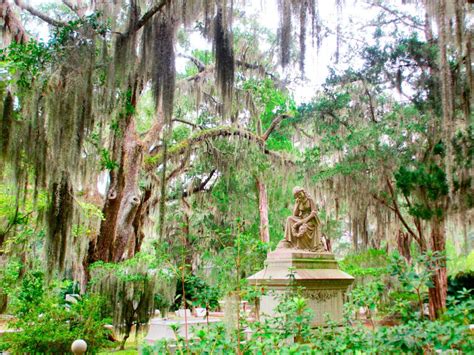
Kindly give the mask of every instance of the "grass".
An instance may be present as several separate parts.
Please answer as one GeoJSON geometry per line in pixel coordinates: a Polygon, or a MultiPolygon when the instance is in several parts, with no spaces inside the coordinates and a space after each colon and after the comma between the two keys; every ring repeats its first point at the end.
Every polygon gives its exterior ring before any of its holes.
{"type": "Polygon", "coordinates": [[[97,354],[102,355],[136,355],[138,354],[138,350],[134,347],[136,346],[126,346],[126,349],[122,350],[112,350],[100,352],[97,354]]]}
{"type": "Polygon", "coordinates": [[[136,340],[135,336],[135,332],[133,329],[130,336],[125,345],[125,350],[118,350],[119,342],[116,343],[116,347],[112,349],[105,349],[98,353],[100,355],[135,355],[139,354],[138,349],[139,344],[143,341],[143,339],[146,335],[147,331],[140,331],[136,340]]]}

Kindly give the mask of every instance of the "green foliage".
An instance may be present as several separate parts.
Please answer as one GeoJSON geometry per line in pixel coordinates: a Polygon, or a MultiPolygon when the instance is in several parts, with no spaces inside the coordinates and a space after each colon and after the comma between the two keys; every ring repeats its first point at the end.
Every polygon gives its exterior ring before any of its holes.
{"type": "Polygon", "coordinates": [[[384,250],[372,249],[367,250],[358,254],[354,254],[346,256],[339,264],[340,268],[344,271],[348,273],[353,276],[371,276],[378,277],[382,275],[387,274],[387,268],[388,264],[387,261],[388,255],[384,250]]]}
{"type": "Polygon", "coordinates": [[[141,252],[129,259],[118,263],[107,263],[100,261],[91,265],[89,270],[91,277],[89,288],[91,293],[104,297],[104,312],[111,316],[115,330],[120,334],[124,335],[124,341],[129,337],[133,324],[138,328],[147,324],[154,312],[154,302],[156,293],[165,298],[170,291],[174,293],[174,274],[166,268],[153,255],[141,252]]]}
{"type": "Polygon", "coordinates": [[[1,67],[5,68],[12,77],[18,75],[16,82],[19,87],[29,88],[33,79],[38,75],[44,63],[51,59],[51,54],[46,44],[32,39],[24,44],[19,44],[14,42],[8,47],[0,51],[0,63],[1,67]]]}
{"type": "MultiPolygon", "coordinates": [[[[472,318],[474,307],[472,299],[465,299],[451,305],[449,317],[434,321],[413,321],[388,327],[380,326],[370,329],[361,324],[345,321],[342,325],[329,321],[325,327],[312,328],[310,324],[311,314],[307,307],[306,300],[296,295],[288,295],[283,297],[277,309],[279,313],[277,316],[250,323],[243,321],[238,331],[227,332],[223,324],[215,324],[203,329],[195,330],[196,337],[187,341],[181,336],[177,335],[176,352],[182,354],[236,353],[237,347],[244,354],[268,354],[272,353],[287,354],[374,353],[422,353],[438,351],[453,351],[469,352],[474,345],[473,339],[469,332],[468,325],[472,318]]],[[[152,345],[144,344],[142,348],[143,354],[171,354],[170,341],[163,340],[152,345]]]]}
{"type": "MultiPolygon", "coordinates": [[[[104,35],[109,30],[108,25],[100,21],[100,14],[95,14],[85,16],[80,19],[67,22],[65,26],[59,26],[55,28],[47,43],[32,39],[23,44],[13,42],[7,47],[0,50],[0,68],[6,69],[10,76],[9,80],[14,81],[21,88],[26,89],[30,88],[33,82],[47,67],[54,60],[58,60],[68,49],[67,43],[71,41],[77,41],[77,34],[87,28],[92,30],[100,35],[104,35]]],[[[82,46],[88,42],[83,40],[75,43],[82,46]]]]}
{"type": "Polygon", "coordinates": [[[350,293],[349,297],[350,301],[347,306],[353,311],[357,312],[361,308],[365,308],[367,313],[367,318],[373,321],[374,314],[378,307],[379,309],[380,307],[383,293],[385,290],[386,285],[380,281],[373,281],[368,283],[360,285],[354,288],[350,293]]]}
{"type": "MultiPolygon", "coordinates": [[[[220,295],[218,288],[211,286],[201,278],[192,274],[185,275],[184,284],[184,290],[187,304],[186,309],[188,305],[196,307],[200,307],[213,310],[217,309],[219,305],[218,302],[220,295]]],[[[177,290],[174,308],[179,310],[183,305],[183,288],[182,281],[178,279],[177,286],[177,290]]]]}
{"type": "Polygon", "coordinates": [[[460,272],[452,276],[448,276],[448,295],[452,296],[456,296],[460,292],[465,290],[470,293],[474,293],[474,270],[464,272],[460,272]]]}
{"type": "Polygon", "coordinates": [[[406,196],[410,195],[413,190],[417,188],[423,188],[427,191],[427,195],[429,199],[434,201],[441,197],[448,194],[448,187],[445,172],[438,166],[434,164],[427,166],[420,164],[414,168],[414,170],[402,165],[394,175],[398,186],[406,196]]]}
{"type": "Polygon", "coordinates": [[[152,90],[147,90],[139,97],[136,109],[135,120],[137,131],[137,133],[141,134],[147,132],[152,126],[153,121],[155,118],[155,106],[153,97],[152,90]]]}
{"type": "Polygon", "coordinates": [[[116,161],[111,158],[111,155],[108,149],[102,148],[100,151],[100,157],[101,155],[100,164],[101,169],[106,169],[111,171],[118,168],[120,166],[119,165],[116,161]]]}
{"type": "Polygon", "coordinates": [[[0,292],[6,294],[10,293],[14,290],[20,275],[21,269],[23,265],[21,261],[17,258],[11,258],[8,259],[7,263],[3,265],[3,266],[0,270],[0,292]]]}
{"type": "MultiPolygon", "coordinates": [[[[262,132],[268,129],[274,119],[281,115],[286,115],[292,117],[296,116],[297,110],[294,100],[281,90],[277,88],[272,80],[268,79],[259,81],[253,79],[249,79],[243,83],[243,89],[252,93],[255,104],[260,113],[259,119],[262,127],[262,132]]],[[[267,141],[267,147],[272,150],[280,150],[293,151],[293,144],[289,133],[288,128],[293,119],[289,118],[280,123],[278,131],[274,131],[267,141]]]]}
{"type": "Polygon", "coordinates": [[[162,295],[158,293],[154,296],[154,308],[160,310],[161,316],[163,316],[164,317],[171,306],[172,305],[167,298],[162,295]]]}
{"type": "Polygon", "coordinates": [[[175,144],[179,143],[186,139],[190,136],[191,132],[191,131],[188,127],[181,125],[183,126],[179,126],[173,129],[172,136],[172,143],[175,144]]]}
{"type": "Polygon", "coordinates": [[[228,246],[223,248],[217,255],[213,253],[204,253],[203,258],[204,262],[208,260],[212,262],[213,268],[211,272],[210,278],[217,287],[218,284],[220,292],[224,295],[245,285],[246,278],[262,268],[269,247],[268,244],[260,241],[257,234],[245,233],[237,233],[233,238],[232,243],[228,246]]]}
{"type": "Polygon", "coordinates": [[[437,264],[437,261],[441,261],[445,259],[443,255],[437,252],[432,252],[430,251],[425,254],[421,254],[414,259],[412,263],[407,263],[406,259],[401,256],[396,252],[392,253],[391,261],[389,268],[391,275],[396,276],[403,286],[407,291],[418,290],[422,289],[424,287],[432,287],[432,277],[434,272],[434,268],[437,264]]]}
{"type": "Polygon", "coordinates": [[[95,353],[103,346],[109,345],[107,338],[110,332],[103,327],[108,321],[102,317],[103,302],[101,298],[93,296],[85,296],[76,303],[66,306],[54,290],[44,289],[43,274],[39,272],[30,272],[25,275],[14,303],[13,308],[15,318],[9,322],[8,327],[16,331],[8,333],[0,339],[0,348],[17,353],[64,353],[68,352],[73,341],[80,338],[85,340],[88,345],[88,351],[95,353]]]}
{"type": "Polygon", "coordinates": [[[92,284],[107,275],[108,273],[113,272],[116,277],[125,282],[132,281],[144,281],[148,276],[148,271],[152,270],[157,267],[157,262],[152,255],[144,253],[137,253],[134,257],[119,263],[108,263],[101,261],[96,262],[90,266],[90,271],[94,272],[94,276],[91,280],[92,284]],[[143,265],[147,264],[147,272],[143,273],[143,265]]]}

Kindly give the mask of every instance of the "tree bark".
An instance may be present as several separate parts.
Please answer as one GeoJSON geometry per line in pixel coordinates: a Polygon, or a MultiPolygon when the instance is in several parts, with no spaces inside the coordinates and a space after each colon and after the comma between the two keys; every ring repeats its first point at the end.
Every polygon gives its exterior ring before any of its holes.
{"type": "Polygon", "coordinates": [[[133,121],[131,121],[127,130],[125,139],[124,156],[124,172],[125,176],[124,187],[118,215],[117,216],[117,226],[113,252],[113,261],[115,262],[132,257],[134,255],[136,239],[136,235],[133,223],[139,206],[141,202],[140,192],[138,188],[138,182],[142,158],[142,147],[138,142],[135,132],[135,126],[133,121]]]}
{"type": "Polygon", "coordinates": [[[266,188],[265,184],[260,179],[256,177],[256,184],[258,196],[259,211],[260,221],[260,240],[265,243],[269,243],[270,239],[269,230],[268,207],[268,200],[266,188]]]}
{"type": "MultiPolygon", "coordinates": [[[[112,148],[112,158],[119,162],[119,169],[113,169],[110,173],[111,181],[103,210],[104,219],[101,224],[99,235],[96,240],[90,243],[86,264],[90,264],[96,261],[117,262],[133,256],[138,248],[136,244],[142,240],[136,229],[136,216],[143,202],[138,186],[139,175],[142,164],[143,146],[137,137],[132,113],[130,113],[120,121],[120,132],[116,135],[112,148]]],[[[137,99],[137,86],[133,87],[129,104],[135,107],[137,99]]]]}
{"type": "MultiPolygon", "coordinates": [[[[429,307],[430,319],[437,319],[444,311],[446,306],[447,288],[447,274],[445,257],[442,257],[441,260],[436,260],[434,273],[432,277],[433,287],[428,289],[429,295],[429,307]]],[[[445,252],[445,223],[444,219],[434,216],[431,222],[431,250],[438,252],[445,252]]]]}
{"type": "Polygon", "coordinates": [[[397,247],[400,254],[401,255],[406,259],[408,263],[411,263],[411,253],[410,249],[411,241],[411,237],[409,233],[405,233],[401,230],[399,230],[397,237],[397,247]]]}

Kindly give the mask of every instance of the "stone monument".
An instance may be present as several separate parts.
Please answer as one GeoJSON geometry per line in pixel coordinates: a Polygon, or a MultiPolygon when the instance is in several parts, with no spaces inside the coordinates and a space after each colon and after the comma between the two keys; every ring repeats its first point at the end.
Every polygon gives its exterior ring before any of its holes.
{"type": "Polygon", "coordinates": [[[325,324],[325,313],[332,321],[341,322],[343,318],[343,301],[345,292],[355,279],[351,276],[340,270],[333,254],[325,249],[321,240],[320,227],[321,223],[317,214],[317,207],[313,199],[303,188],[295,187],[293,193],[296,201],[293,211],[293,215],[287,218],[284,238],[278,245],[276,250],[268,254],[264,269],[249,277],[250,285],[263,286],[267,289],[266,294],[260,298],[260,311],[263,315],[272,316],[280,295],[302,287],[302,296],[307,299],[309,307],[313,310],[314,314],[312,325],[316,326],[325,324]]]}

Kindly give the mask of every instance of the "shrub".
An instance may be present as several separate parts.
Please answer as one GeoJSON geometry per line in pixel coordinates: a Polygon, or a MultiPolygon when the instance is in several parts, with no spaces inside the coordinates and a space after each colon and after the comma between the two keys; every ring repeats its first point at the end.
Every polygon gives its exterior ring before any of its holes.
{"type": "Polygon", "coordinates": [[[12,306],[15,318],[9,324],[9,328],[19,331],[5,334],[1,339],[0,349],[7,349],[14,353],[68,353],[73,341],[80,338],[88,342],[88,353],[95,353],[102,347],[109,345],[108,337],[109,331],[103,327],[107,322],[102,317],[102,311],[103,303],[102,299],[96,296],[85,296],[75,304],[65,305],[58,296],[58,294],[44,288],[42,274],[37,272],[27,274],[23,280],[17,298],[12,306]]]}
{"type": "MultiPolygon", "coordinates": [[[[194,337],[187,342],[179,335],[176,343],[177,353],[195,354],[222,353],[237,353],[237,345],[240,340],[240,354],[309,354],[356,353],[412,353],[416,354],[431,353],[438,351],[460,351],[464,353],[470,353],[474,347],[473,337],[469,333],[468,324],[473,321],[474,301],[470,297],[458,298],[451,302],[445,317],[436,321],[422,320],[411,320],[397,326],[368,328],[359,323],[346,322],[341,325],[329,321],[325,327],[311,328],[310,323],[310,316],[304,299],[297,295],[291,295],[283,298],[277,309],[278,314],[261,322],[248,323],[242,321],[241,326],[232,332],[227,332],[223,324],[215,324],[205,329],[194,332],[194,337]],[[251,329],[250,337],[246,338],[245,329],[251,329]]],[[[170,341],[160,341],[153,345],[143,345],[142,351],[144,355],[173,353],[170,341]]]]}
{"type": "Polygon", "coordinates": [[[472,271],[460,272],[453,276],[448,276],[448,295],[453,296],[457,295],[459,291],[465,289],[472,292],[474,291],[474,270],[470,270],[472,271]]]}
{"type": "Polygon", "coordinates": [[[368,276],[379,277],[387,273],[387,265],[388,255],[384,250],[368,249],[369,250],[359,253],[346,256],[339,264],[342,270],[355,277],[361,277],[368,276]]]}
{"type": "MultiPolygon", "coordinates": [[[[219,292],[216,288],[211,286],[198,276],[190,274],[192,275],[186,275],[184,282],[184,288],[186,301],[193,306],[206,308],[209,309],[215,309],[219,306],[218,302],[219,298],[219,292]]],[[[179,309],[182,305],[183,300],[182,299],[183,290],[182,281],[178,279],[177,284],[177,292],[174,307],[175,309],[179,309]]]]}

